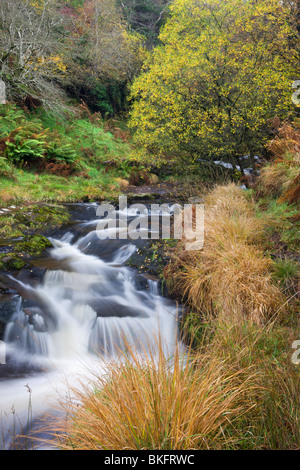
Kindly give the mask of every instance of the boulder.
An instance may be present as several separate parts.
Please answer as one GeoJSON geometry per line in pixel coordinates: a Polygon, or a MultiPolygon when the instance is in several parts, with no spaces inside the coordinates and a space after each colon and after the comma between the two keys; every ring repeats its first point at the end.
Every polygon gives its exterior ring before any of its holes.
{"type": "Polygon", "coordinates": [[[4,82],[0,79],[0,104],[5,104],[6,102],[6,86],[4,82]]]}

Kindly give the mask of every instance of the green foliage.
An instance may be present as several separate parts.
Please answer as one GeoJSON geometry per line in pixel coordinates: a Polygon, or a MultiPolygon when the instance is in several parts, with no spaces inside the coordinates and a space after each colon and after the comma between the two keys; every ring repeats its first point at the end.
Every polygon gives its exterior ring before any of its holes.
{"type": "Polygon", "coordinates": [[[0,135],[4,136],[1,139],[3,150],[3,156],[10,162],[15,165],[22,167],[26,165],[33,166],[41,166],[41,161],[48,162],[62,162],[67,164],[71,164],[75,162],[77,155],[71,143],[64,135],[48,129],[43,124],[38,118],[33,118],[29,119],[25,114],[13,105],[9,106],[7,104],[4,115],[0,121],[0,135]]]}
{"type": "Polygon", "coordinates": [[[17,127],[18,123],[25,119],[25,114],[23,110],[14,104],[9,103],[0,106],[0,138],[5,135],[9,134],[11,131],[17,127]]]}
{"type": "Polygon", "coordinates": [[[107,89],[104,84],[100,83],[98,83],[93,87],[91,91],[91,95],[95,98],[95,107],[97,111],[99,110],[103,116],[108,115],[113,115],[113,106],[111,102],[110,104],[110,100],[107,93],[107,89]]]}
{"type": "Polygon", "coordinates": [[[69,138],[72,143],[73,147],[76,151],[87,164],[92,167],[101,168],[106,161],[110,160],[114,160],[118,161],[128,156],[131,152],[130,144],[126,142],[120,142],[115,138],[111,132],[105,130],[103,122],[99,121],[94,123],[86,119],[76,119],[78,120],[68,122],[64,129],[65,135],[69,138]]]}
{"type": "Polygon", "coordinates": [[[273,276],[275,280],[279,282],[283,288],[288,287],[296,280],[300,277],[300,268],[299,263],[287,258],[285,259],[279,259],[274,262],[274,272],[273,276]]]}
{"type": "Polygon", "coordinates": [[[200,318],[199,314],[191,311],[184,315],[185,316],[181,319],[180,328],[181,334],[185,342],[191,347],[196,350],[200,350],[207,342],[211,334],[211,325],[200,318]]]}
{"type": "Polygon", "coordinates": [[[15,140],[11,141],[8,139],[6,143],[5,155],[8,160],[15,164],[19,166],[23,166],[35,160],[44,158],[45,145],[45,141],[41,141],[37,139],[26,139],[20,134],[15,136],[15,140]]]}
{"type": "Polygon", "coordinates": [[[72,145],[68,143],[64,143],[59,141],[60,140],[53,140],[48,143],[47,148],[47,159],[51,161],[53,160],[56,162],[64,162],[68,164],[70,164],[74,163],[77,157],[76,153],[72,147],[72,145]]]}
{"type": "Polygon", "coordinates": [[[11,163],[4,157],[1,157],[0,155],[0,177],[5,177],[9,179],[15,179],[14,173],[14,169],[11,163]]]}
{"type": "MultiPolygon", "coordinates": [[[[253,2],[241,0],[191,0],[175,0],[170,7],[171,16],[159,35],[163,45],[157,47],[146,61],[143,72],[134,82],[132,89],[133,108],[131,114],[131,126],[135,131],[135,141],[157,160],[158,155],[163,160],[171,156],[189,162],[199,162],[199,158],[206,160],[225,159],[236,163],[237,157],[247,154],[253,155],[269,140],[268,121],[276,115],[285,118],[291,110],[291,77],[294,72],[291,64],[287,65],[285,59],[293,32],[288,21],[289,11],[275,0],[267,0],[263,2],[253,2]]],[[[293,57],[293,50],[288,53],[293,57]]],[[[297,65],[294,60],[294,70],[297,65]]]]}
{"type": "Polygon", "coordinates": [[[86,0],[68,0],[67,2],[63,2],[67,4],[68,4],[73,7],[77,8],[78,7],[82,7],[84,5],[84,1],[86,0]]]}
{"type": "Polygon", "coordinates": [[[269,250],[280,250],[284,249],[296,253],[300,250],[299,230],[300,219],[296,220],[299,215],[299,210],[295,205],[291,205],[287,203],[280,203],[275,199],[260,199],[258,206],[258,216],[264,220],[266,224],[266,235],[265,244],[269,250]]]}
{"type": "Polygon", "coordinates": [[[13,105],[6,105],[5,108],[4,115],[0,121],[0,131],[3,155],[11,163],[19,166],[23,166],[36,160],[40,159],[44,159],[47,135],[41,123],[37,121],[28,121],[24,113],[15,106],[13,105]],[[8,121],[10,125],[6,125],[8,121]]]}
{"type": "Polygon", "coordinates": [[[51,202],[62,202],[93,201],[116,196],[119,186],[116,178],[130,174],[126,170],[132,149],[129,140],[129,134],[126,128],[126,123],[114,120],[103,121],[98,114],[94,115],[87,110],[83,112],[82,107],[77,108],[77,113],[75,119],[73,114],[68,117],[59,117],[54,113],[49,112],[40,108],[34,112],[25,113],[12,104],[0,108],[0,162],[0,199],[5,205],[36,201],[51,202]],[[4,120],[4,116],[11,116],[11,120],[4,120]]]}
{"type": "Polygon", "coordinates": [[[0,173],[4,176],[11,177],[12,166],[34,168],[40,171],[47,170],[49,164],[64,164],[70,166],[69,171],[75,172],[87,171],[95,165],[98,169],[102,167],[105,161],[111,159],[120,159],[129,155],[131,149],[128,143],[117,140],[108,130],[104,130],[104,124],[102,120],[97,118],[92,118],[92,114],[88,116],[93,122],[88,119],[57,119],[54,114],[40,111],[27,116],[14,105],[7,105],[1,110],[0,123],[0,153],[4,157],[1,161],[0,173]]]}
{"type": "Polygon", "coordinates": [[[128,89],[126,81],[120,81],[112,78],[104,77],[90,77],[85,79],[84,89],[80,80],[75,80],[69,88],[69,93],[70,95],[83,100],[88,105],[92,112],[100,112],[103,118],[111,118],[123,112],[126,112],[128,104],[127,100],[128,98],[128,89]]]}

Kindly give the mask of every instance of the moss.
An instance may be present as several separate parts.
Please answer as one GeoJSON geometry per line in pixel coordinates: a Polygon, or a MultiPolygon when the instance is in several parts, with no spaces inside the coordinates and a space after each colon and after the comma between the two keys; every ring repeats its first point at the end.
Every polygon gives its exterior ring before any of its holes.
{"type": "Polygon", "coordinates": [[[19,270],[30,265],[30,258],[39,256],[48,248],[52,246],[49,240],[42,233],[50,232],[69,220],[69,213],[65,207],[56,205],[29,205],[22,208],[12,210],[0,218],[0,234],[3,238],[0,240],[0,244],[3,249],[3,253],[0,253],[0,269],[7,271],[15,270],[19,270]]]}
{"type": "Polygon", "coordinates": [[[7,248],[7,252],[0,254],[0,269],[7,271],[15,270],[19,270],[25,267],[30,266],[30,259],[33,257],[40,256],[46,249],[51,247],[52,245],[49,240],[45,237],[40,235],[33,235],[31,236],[25,236],[18,242],[13,245],[9,245],[7,248]]]}
{"type": "Polygon", "coordinates": [[[141,273],[147,273],[156,276],[164,283],[163,272],[170,259],[170,251],[176,244],[176,240],[169,239],[155,240],[157,241],[149,240],[143,240],[141,239],[136,242],[138,249],[130,258],[127,262],[127,266],[137,269],[141,273]]]}
{"type": "Polygon", "coordinates": [[[32,234],[38,232],[43,232],[58,227],[69,220],[69,213],[65,207],[56,205],[28,205],[22,208],[12,209],[0,218],[0,236],[7,239],[32,234]]]}
{"type": "Polygon", "coordinates": [[[22,254],[26,253],[27,255],[32,256],[38,256],[47,248],[51,247],[52,245],[49,240],[45,237],[40,235],[35,235],[31,236],[28,236],[23,238],[21,242],[16,245],[15,250],[17,253],[22,254]]]}
{"type": "Polygon", "coordinates": [[[41,206],[34,206],[32,211],[33,215],[33,223],[39,228],[37,229],[42,229],[45,225],[49,228],[53,228],[62,224],[69,220],[69,215],[67,211],[64,207],[56,205],[48,206],[50,205],[43,205],[41,206]]]}
{"type": "Polygon", "coordinates": [[[0,268],[5,271],[12,271],[19,270],[25,267],[26,265],[26,261],[21,259],[21,257],[17,254],[13,252],[8,252],[10,253],[1,254],[0,257],[0,268]]]}

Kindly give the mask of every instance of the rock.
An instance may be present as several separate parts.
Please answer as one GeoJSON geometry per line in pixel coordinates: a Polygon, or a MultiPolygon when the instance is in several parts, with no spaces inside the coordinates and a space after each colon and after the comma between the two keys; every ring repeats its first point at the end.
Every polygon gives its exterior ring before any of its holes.
{"type": "Polygon", "coordinates": [[[119,186],[121,191],[122,191],[128,188],[129,186],[129,182],[126,180],[122,178],[117,178],[116,181],[117,182],[119,186]]]}
{"type": "Polygon", "coordinates": [[[0,81],[0,104],[6,104],[6,87],[5,83],[1,80],[0,81]]]}
{"type": "Polygon", "coordinates": [[[157,193],[145,192],[141,193],[130,193],[126,194],[128,202],[131,203],[143,201],[149,201],[158,199],[161,195],[157,193]]]}
{"type": "Polygon", "coordinates": [[[11,317],[14,313],[16,311],[18,302],[19,302],[19,298],[16,296],[8,300],[0,300],[0,340],[4,339],[3,338],[4,333],[6,325],[9,321],[11,317]]]}

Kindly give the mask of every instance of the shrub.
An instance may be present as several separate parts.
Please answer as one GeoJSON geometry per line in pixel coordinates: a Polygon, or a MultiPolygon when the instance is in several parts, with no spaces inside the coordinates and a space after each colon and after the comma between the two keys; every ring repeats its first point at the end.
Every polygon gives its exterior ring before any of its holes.
{"type": "Polygon", "coordinates": [[[57,140],[51,140],[47,145],[46,156],[47,160],[57,162],[63,162],[67,164],[71,164],[75,162],[77,155],[75,151],[70,143],[65,143],[61,141],[57,140]]]}
{"type": "Polygon", "coordinates": [[[25,117],[25,114],[23,110],[19,108],[15,105],[10,103],[5,104],[0,106],[0,137],[6,135],[10,132],[17,127],[20,122],[24,121],[25,117]]]}
{"type": "Polygon", "coordinates": [[[34,164],[38,161],[43,160],[45,157],[46,135],[42,128],[41,124],[33,122],[23,122],[21,125],[12,131],[10,133],[5,140],[5,147],[4,154],[9,161],[18,166],[24,166],[30,164],[34,164]]]}
{"type": "Polygon", "coordinates": [[[170,15],[160,33],[161,44],[146,59],[142,72],[135,80],[131,88],[132,107],[130,124],[135,133],[135,141],[148,153],[147,158],[164,160],[166,155],[176,157],[183,162],[202,165],[201,160],[211,161],[222,159],[241,166],[240,157],[249,154],[253,157],[270,138],[269,122],[276,114],[282,118],[289,116],[292,106],[289,90],[292,70],[298,68],[293,53],[288,67],[286,60],[282,61],[280,50],[289,47],[294,50],[290,37],[297,37],[287,29],[292,26],[288,18],[290,13],[289,8],[276,0],[266,0],[260,3],[241,0],[220,1],[216,0],[174,0],[170,7],[170,15]]]}
{"type": "Polygon", "coordinates": [[[7,159],[15,165],[22,167],[26,166],[33,167],[40,170],[47,168],[47,161],[51,163],[63,163],[69,165],[73,164],[78,157],[70,142],[66,140],[57,133],[44,128],[42,123],[36,120],[28,121],[22,120],[19,125],[0,141],[3,154],[7,159]]]}

